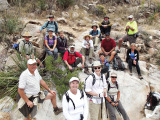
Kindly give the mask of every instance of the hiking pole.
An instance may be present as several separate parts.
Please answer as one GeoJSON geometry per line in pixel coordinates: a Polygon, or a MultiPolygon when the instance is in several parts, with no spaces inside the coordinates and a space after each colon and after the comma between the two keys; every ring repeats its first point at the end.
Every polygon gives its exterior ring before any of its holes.
{"type": "Polygon", "coordinates": [[[103,103],[103,96],[101,99],[101,120],[102,120],[102,115],[103,103]]]}
{"type": "Polygon", "coordinates": [[[29,106],[29,120],[31,120],[31,108],[29,106]]]}
{"type": "Polygon", "coordinates": [[[116,105],[115,107],[121,117],[121,114],[118,108],[117,107],[116,105]]]}

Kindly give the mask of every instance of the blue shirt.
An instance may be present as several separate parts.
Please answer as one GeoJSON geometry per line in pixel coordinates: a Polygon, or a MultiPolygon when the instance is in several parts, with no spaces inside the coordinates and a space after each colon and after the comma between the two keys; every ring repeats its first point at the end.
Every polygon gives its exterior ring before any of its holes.
{"type": "Polygon", "coordinates": [[[99,30],[93,31],[95,30],[92,30],[88,33],[93,36],[100,35],[100,31],[99,30]]]}
{"type": "Polygon", "coordinates": [[[48,32],[49,29],[52,29],[54,33],[58,33],[58,25],[57,22],[54,21],[52,23],[51,21],[47,21],[47,22],[45,22],[45,24],[40,28],[40,31],[41,31],[46,28],[48,32]],[[57,30],[56,30],[56,26],[57,26],[57,30]],[[47,23],[49,24],[47,25],[47,23]],[[48,22],[49,22],[49,23],[48,22]]]}
{"type": "Polygon", "coordinates": [[[135,57],[134,51],[133,53],[131,52],[130,56],[133,60],[135,57]]]}

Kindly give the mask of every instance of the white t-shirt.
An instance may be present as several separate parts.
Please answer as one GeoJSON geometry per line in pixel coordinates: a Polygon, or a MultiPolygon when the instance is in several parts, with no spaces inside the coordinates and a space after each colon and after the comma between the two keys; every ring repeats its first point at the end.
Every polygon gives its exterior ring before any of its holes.
{"type": "Polygon", "coordinates": [[[84,118],[84,120],[87,120],[88,114],[88,105],[87,98],[84,92],[84,96],[85,97],[81,98],[81,94],[80,90],[77,90],[77,94],[75,95],[69,90],[67,91],[69,96],[73,101],[75,105],[75,110],[73,104],[70,99],[69,102],[67,102],[66,95],[63,95],[62,103],[63,107],[63,113],[66,119],[67,120],[80,120],[80,114],[83,114],[84,118]]]}
{"type": "MultiPolygon", "coordinates": [[[[104,88],[106,88],[107,87],[105,75],[103,75],[103,81],[101,80],[101,76],[97,76],[97,75],[98,74],[94,73],[96,80],[94,85],[92,85],[93,79],[94,78],[90,75],[86,81],[86,86],[85,91],[87,92],[91,92],[91,91],[96,93],[99,94],[103,92],[104,92],[104,88]]],[[[88,99],[93,101],[93,103],[97,104],[101,104],[101,98],[97,97],[92,96],[94,97],[91,99],[90,98],[88,99]]],[[[103,101],[104,103],[104,98],[103,101]]]]}
{"type": "Polygon", "coordinates": [[[118,86],[118,90],[116,84],[115,83],[113,84],[111,80],[109,80],[110,86],[110,90],[108,92],[108,84],[107,87],[107,96],[109,96],[110,98],[110,96],[114,98],[114,101],[118,100],[117,99],[117,95],[118,91],[120,91],[119,85],[117,81],[118,86]]]}
{"type": "Polygon", "coordinates": [[[37,69],[34,71],[34,75],[33,76],[27,68],[25,71],[24,70],[20,76],[19,81],[19,88],[24,89],[24,91],[26,94],[33,95],[37,95],[40,91],[40,80],[42,80],[42,78],[39,73],[37,69]]]}
{"type": "MultiPolygon", "coordinates": [[[[89,43],[85,40],[83,40],[82,45],[83,48],[87,48],[89,46],[84,44],[89,43]]],[[[90,47],[93,48],[93,41],[91,40],[89,40],[90,47]]]]}

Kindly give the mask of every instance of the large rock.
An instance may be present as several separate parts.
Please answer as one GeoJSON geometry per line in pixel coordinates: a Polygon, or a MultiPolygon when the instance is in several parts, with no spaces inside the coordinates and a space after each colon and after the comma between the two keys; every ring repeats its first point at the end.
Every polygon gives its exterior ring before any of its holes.
{"type": "Polygon", "coordinates": [[[34,47],[36,55],[37,58],[42,59],[43,59],[45,54],[45,50],[41,48],[35,47],[34,47]]]}
{"type": "Polygon", "coordinates": [[[10,120],[10,117],[9,113],[5,112],[0,112],[0,120],[10,120]]]}
{"type": "Polygon", "coordinates": [[[72,14],[72,18],[75,19],[79,17],[79,13],[77,12],[73,12],[72,14]]]}
{"type": "Polygon", "coordinates": [[[0,0],[0,11],[4,11],[9,8],[9,5],[7,0],[0,0]]]}
{"type": "Polygon", "coordinates": [[[5,66],[7,70],[8,68],[10,69],[13,68],[11,69],[16,68],[17,68],[17,63],[15,61],[19,62],[18,61],[16,53],[13,54],[9,56],[8,57],[6,61],[6,62],[5,66]]]}
{"type": "Polygon", "coordinates": [[[59,18],[58,17],[57,22],[63,24],[67,24],[67,20],[66,19],[62,17],[63,18],[59,18]]]}
{"type": "Polygon", "coordinates": [[[62,17],[64,17],[69,18],[70,16],[68,12],[62,12],[62,17]]]}

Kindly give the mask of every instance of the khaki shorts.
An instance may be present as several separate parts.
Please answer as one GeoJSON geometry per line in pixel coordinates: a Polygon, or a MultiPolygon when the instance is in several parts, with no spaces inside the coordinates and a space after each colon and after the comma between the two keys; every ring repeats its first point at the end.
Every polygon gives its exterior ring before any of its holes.
{"type": "Polygon", "coordinates": [[[136,43],[136,37],[135,37],[132,35],[126,35],[122,38],[124,42],[130,41],[129,42],[130,44],[135,43],[136,43]]]}

